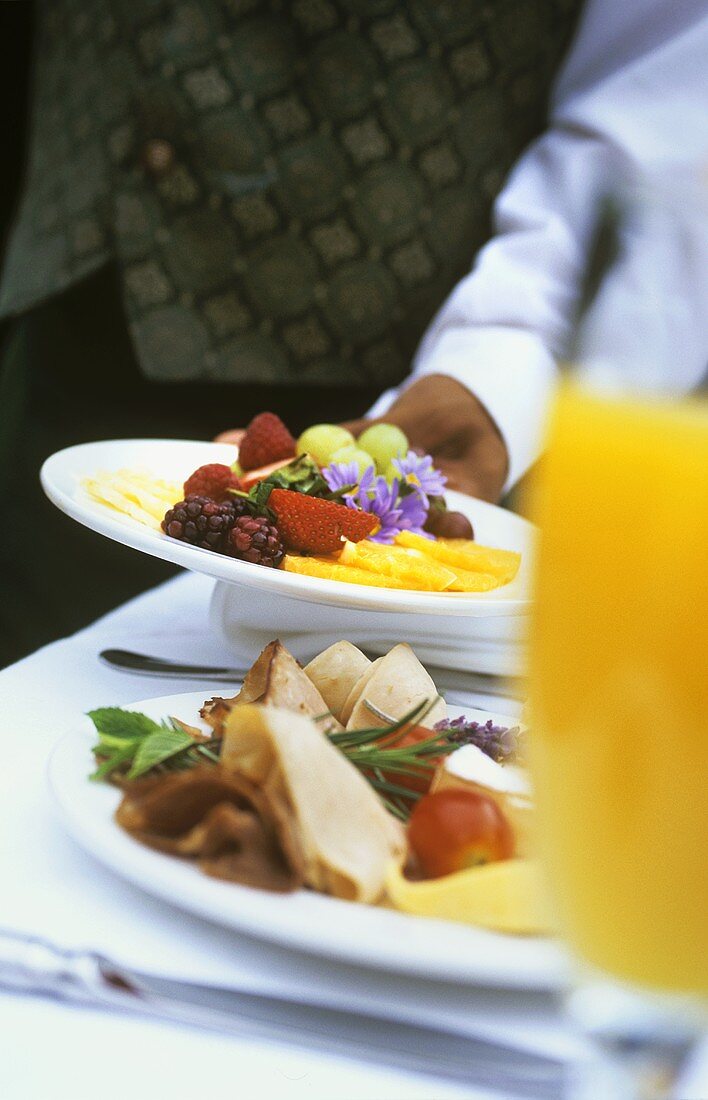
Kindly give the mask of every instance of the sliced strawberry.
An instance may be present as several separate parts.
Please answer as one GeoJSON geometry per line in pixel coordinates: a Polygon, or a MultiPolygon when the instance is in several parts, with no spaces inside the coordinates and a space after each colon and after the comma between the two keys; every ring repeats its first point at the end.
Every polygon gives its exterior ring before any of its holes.
{"type": "Polygon", "coordinates": [[[245,493],[254,485],[263,480],[278,469],[290,464],[293,458],[285,458],[256,469],[249,470],[240,476],[239,481],[239,486],[245,493]]]}
{"type": "Polygon", "coordinates": [[[296,441],[280,418],[273,413],[265,412],[256,416],[247,427],[239,448],[239,463],[244,471],[254,470],[282,459],[294,458],[296,449],[296,441]]]}
{"type": "Polygon", "coordinates": [[[379,525],[378,518],[373,514],[349,508],[342,504],[283,489],[273,489],[269,496],[268,505],[274,511],[282,540],[289,549],[315,554],[333,553],[340,549],[344,538],[357,542],[373,533],[379,525]]]}

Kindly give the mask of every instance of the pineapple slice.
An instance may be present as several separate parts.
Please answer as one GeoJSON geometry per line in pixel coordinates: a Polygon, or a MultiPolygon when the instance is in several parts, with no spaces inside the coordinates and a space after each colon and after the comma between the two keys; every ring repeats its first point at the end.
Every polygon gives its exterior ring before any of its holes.
{"type": "Polygon", "coordinates": [[[369,540],[363,540],[358,543],[345,542],[340,558],[341,563],[369,571],[378,576],[382,575],[402,582],[402,586],[408,589],[443,592],[457,582],[456,574],[440,562],[427,558],[416,550],[410,550],[400,547],[377,544],[369,540]]]}
{"type": "Polygon", "coordinates": [[[300,556],[288,553],[283,560],[282,567],[285,571],[297,574],[350,583],[385,588],[393,588],[402,589],[408,586],[394,578],[377,574],[370,571],[346,565],[332,559],[300,556]]]}
{"type": "Polygon", "coordinates": [[[431,540],[404,530],[396,538],[396,545],[415,550],[453,569],[490,574],[498,578],[499,585],[509,583],[517,574],[522,556],[517,552],[483,546],[471,540],[439,538],[431,540]]]}

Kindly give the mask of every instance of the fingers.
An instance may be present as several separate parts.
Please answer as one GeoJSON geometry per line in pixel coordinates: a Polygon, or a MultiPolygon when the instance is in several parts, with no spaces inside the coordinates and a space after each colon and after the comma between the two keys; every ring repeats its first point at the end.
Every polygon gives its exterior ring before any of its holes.
{"type": "Polygon", "coordinates": [[[225,443],[239,445],[245,433],[245,429],[231,429],[218,434],[213,441],[219,443],[225,443]]]}

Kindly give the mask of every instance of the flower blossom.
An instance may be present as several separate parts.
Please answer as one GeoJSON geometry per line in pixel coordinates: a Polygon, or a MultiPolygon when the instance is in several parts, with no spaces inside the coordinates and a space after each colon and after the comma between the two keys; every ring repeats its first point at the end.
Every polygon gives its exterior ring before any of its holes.
{"type": "Polygon", "coordinates": [[[415,451],[410,450],[405,457],[392,459],[392,465],[400,476],[402,485],[420,495],[427,506],[431,497],[438,497],[443,496],[447,478],[433,466],[433,458],[429,455],[419,456],[415,451]]]}
{"type": "Polygon", "coordinates": [[[344,499],[349,508],[358,508],[376,515],[380,523],[380,527],[370,538],[376,542],[390,544],[402,530],[409,530],[419,534],[424,534],[422,527],[427,515],[427,505],[417,494],[401,497],[399,479],[394,479],[389,483],[384,476],[375,477],[373,468],[369,467],[363,474],[357,491],[345,495],[344,499]]]}

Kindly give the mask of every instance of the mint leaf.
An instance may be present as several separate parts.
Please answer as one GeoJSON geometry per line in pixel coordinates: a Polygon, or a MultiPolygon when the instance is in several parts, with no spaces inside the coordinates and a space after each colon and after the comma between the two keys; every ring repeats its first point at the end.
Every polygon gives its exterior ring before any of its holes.
{"type": "MultiPolygon", "coordinates": [[[[89,777],[92,781],[98,781],[108,777],[113,771],[124,763],[131,759],[135,752],[136,741],[132,740],[127,742],[120,748],[111,753],[89,777]]],[[[99,745],[94,748],[94,754],[105,756],[103,745],[99,745]]]]}
{"type": "Polygon", "coordinates": [[[196,744],[193,738],[182,730],[172,728],[162,727],[140,742],[128,775],[129,780],[136,778],[190,746],[196,744]]]}
{"type": "Polygon", "coordinates": [[[130,739],[141,739],[157,731],[161,728],[159,724],[142,713],[124,710],[118,707],[104,707],[88,712],[88,716],[92,720],[97,731],[102,737],[121,740],[130,739]]]}

